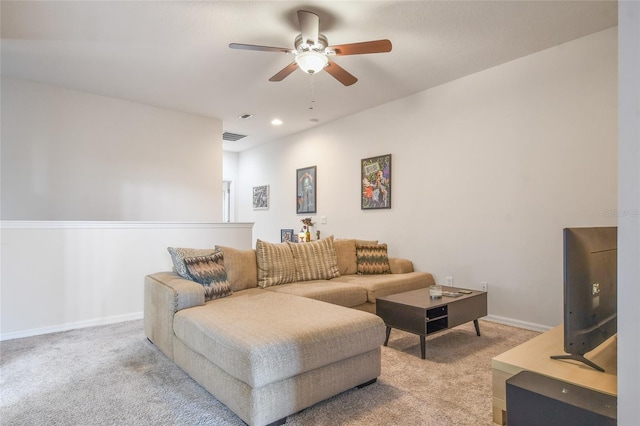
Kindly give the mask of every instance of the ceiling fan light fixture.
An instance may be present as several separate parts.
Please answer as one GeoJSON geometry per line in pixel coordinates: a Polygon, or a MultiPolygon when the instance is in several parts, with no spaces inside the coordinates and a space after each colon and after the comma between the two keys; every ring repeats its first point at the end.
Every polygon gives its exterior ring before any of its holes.
{"type": "Polygon", "coordinates": [[[328,60],[327,56],[321,53],[314,51],[306,51],[296,55],[295,60],[297,64],[305,73],[312,74],[316,73],[320,71],[328,65],[328,60]]]}

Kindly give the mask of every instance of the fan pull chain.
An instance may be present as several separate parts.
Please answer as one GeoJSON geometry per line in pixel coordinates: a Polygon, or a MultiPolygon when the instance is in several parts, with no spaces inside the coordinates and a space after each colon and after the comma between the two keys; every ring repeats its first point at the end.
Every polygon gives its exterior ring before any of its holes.
{"type": "Polygon", "coordinates": [[[314,108],[315,101],[314,88],[314,74],[310,74],[310,82],[309,86],[310,92],[310,103],[309,110],[313,110],[314,108]]]}

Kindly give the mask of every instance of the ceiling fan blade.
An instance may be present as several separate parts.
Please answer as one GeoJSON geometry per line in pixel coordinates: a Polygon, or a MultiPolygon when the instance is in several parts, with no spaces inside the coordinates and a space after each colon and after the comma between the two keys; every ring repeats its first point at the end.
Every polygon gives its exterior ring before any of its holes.
{"type": "Polygon", "coordinates": [[[297,13],[303,42],[307,42],[309,44],[314,44],[314,45],[318,43],[319,27],[319,16],[312,12],[307,11],[303,10],[298,10],[297,13]]]}
{"type": "Polygon", "coordinates": [[[330,59],[328,65],[323,69],[326,71],[345,86],[349,86],[357,82],[357,78],[338,65],[330,59]]]}
{"type": "Polygon", "coordinates": [[[329,51],[334,51],[336,55],[353,55],[358,54],[381,53],[390,52],[392,49],[392,44],[387,38],[382,40],[378,40],[365,42],[346,44],[330,46],[326,49],[329,51]]]}
{"type": "Polygon", "coordinates": [[[291,49],[284,48],[265,46],[247,44],[231,43],[230,42],[229,47],[233,49],[247,50],[258,51],[272,52],[291,53],[295,52],[291,49]]]}
{"type": "Polygon", "coordinates": [[[297,63],[294,61],[288,65],[269,79],[269,81],[276,82],[282,81],[285,78],[297,69],[298,67],[297,63]]]}

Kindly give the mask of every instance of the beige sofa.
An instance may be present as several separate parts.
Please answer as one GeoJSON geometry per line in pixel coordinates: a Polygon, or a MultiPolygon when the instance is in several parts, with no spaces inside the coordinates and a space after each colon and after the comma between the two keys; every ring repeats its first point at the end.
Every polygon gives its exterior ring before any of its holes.
{"type": "Polygon", "coordinates": [[[376,297],[428,286],[434,282],[430,273],[414,272],[409,260],[388,258],[388,273],[359,275],[358,268],[366,272],[372,257],[360,253],[360,248],[376,250],[384,245],[330,238],[306,244],[269,244],[259,240],[255,250],[239,250],[228,247],[215,247],[224,260],[225,274],[232,294],[205,302],[205,287],[174,272],[159,272],[145,277],[145,332],[150,341],[214,396],[250,425],[283,424],[287,416],[351,388],[374,382],[380,373],[380,348],[385,338],[384,322],[374,314],[376,297]]]}

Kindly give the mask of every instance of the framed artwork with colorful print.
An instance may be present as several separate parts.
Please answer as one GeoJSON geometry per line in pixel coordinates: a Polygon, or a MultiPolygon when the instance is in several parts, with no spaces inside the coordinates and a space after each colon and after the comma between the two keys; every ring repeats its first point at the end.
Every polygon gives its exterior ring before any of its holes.
{"type": "Polygon", "coordinates": [[[391,197],[392,193],[391,184],[391,154],[361,159],[361,210],[378,209],[387,209],[391,208],[391,197]]]}

